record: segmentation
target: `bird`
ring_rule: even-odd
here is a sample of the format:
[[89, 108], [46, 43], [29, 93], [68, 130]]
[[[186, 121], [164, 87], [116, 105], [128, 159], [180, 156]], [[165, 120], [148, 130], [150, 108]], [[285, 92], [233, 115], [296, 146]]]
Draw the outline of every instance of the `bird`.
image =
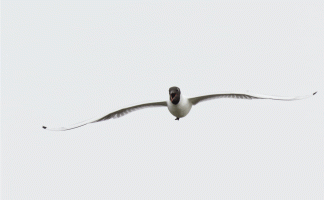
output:
[[51, 128], [44, 126], [41, 128], [52, 131], [64, 131], [77, 128], [83, 126], [87, 124], [108, 120], [114, 118], [118, 118], [123, 116], [129, 113], [139, 109], [151, 107], [167, 107], [170, 113], [175, 116], [177, 120], [186, 116], [190, 111], [192, 107], [203, 101], [220, 98], [225, 98], [248, 99], [267, 99], [288, 101], [304, 99], [313, 96], [318, 92], [315, 92], [310, 95], [299, 96], [291, 97], [281, 97], [268, 95], [256, 94], [245, 93], [227, 92], [222, 92], [213, 94], [205, 95], [189, 98], [182, 94], [179, 87], [174, 86], [169, 88], [169, 97], [167, 101], [162, 101], [143, 103], [130, 106], [120, 109], [116, 110], [105, 115], [93, 118], [67, 127]]

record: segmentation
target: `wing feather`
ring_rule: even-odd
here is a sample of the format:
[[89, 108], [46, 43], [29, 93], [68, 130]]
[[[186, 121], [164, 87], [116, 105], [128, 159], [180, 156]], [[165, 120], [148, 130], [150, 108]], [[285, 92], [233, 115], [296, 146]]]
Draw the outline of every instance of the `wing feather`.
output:
[[214, 99], [219, 98], [227, 98], [246, 99], [263, 99], [282, 100], [286, 101], [297, 100], [307, 98], [312, 96], [316, 94], [317, 92], [312, 93], [314, 94], [301, 96], [289, 97], [284, 97], [267, 95], [257, 94], [240, 93], [230, 92], [221, 92], [223, 93], [218, 93], [214, 94], [206, 95], [190, 98], [189, 99], [190, 102], [194, 105], [195, 105], [202, 101]]
[[114, 118], [118, 118], [123, 116], [131, 112], [141, 109], [151, 107], [156, 107], [167, 106], [167, 102], [165, 101], [161, 101], [159, 102], [152, 102], [139, 104], [116, 110], [106, 115], [102, 116], [102, 115], [98, 117], [88, 120], [69, 126], [65, 127], [53, 128], [49, 128], [45, 126], [43, 126], [44, 129], [54, 131], [63, 131], [73, 129], [86, 125], [86, 124], [98, 122], [111, 119]]

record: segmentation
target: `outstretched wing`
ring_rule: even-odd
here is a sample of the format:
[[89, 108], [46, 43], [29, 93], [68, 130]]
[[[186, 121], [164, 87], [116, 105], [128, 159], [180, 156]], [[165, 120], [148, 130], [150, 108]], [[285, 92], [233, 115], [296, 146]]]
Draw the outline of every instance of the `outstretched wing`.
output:
[[293, 100], [297, 100], [307, 98], [316, 94], [317, 92], [312, 93], [314, 94], [302, 96], [288, 97], [283, 97], [267, 95], [255, 94], [234, 93], [230, 92], [227, 92], [225, 93], [220, 93], [216, 94], [206, 95], [190, 98], [189, 99], [190, 102], [194, 105], [202, 101], [209, 100], [217, 98], [228, 98], [247, 99], [263, 99], [282, 100], [289, 101]]
[[120, 109], [117, 110], [106, 115], [97, 117], [92, 119], [88, 120], [69, 126], [65, 127], [53, 128], [49, 128], [45, 126], [43, 126], [44, 129], [54, 131], [63, 131], [72, 129], [80, 127], [90, 123], [98, 122], [111, 119], [112, 118], [118, 118], [123, 116], [129, 113], [139, 109], [150, 107], [156, 107], [167, 106], [167, 102], [166, 101], [162, 101], [160, 102], [156, 102], [144, 103], [127, 107]]

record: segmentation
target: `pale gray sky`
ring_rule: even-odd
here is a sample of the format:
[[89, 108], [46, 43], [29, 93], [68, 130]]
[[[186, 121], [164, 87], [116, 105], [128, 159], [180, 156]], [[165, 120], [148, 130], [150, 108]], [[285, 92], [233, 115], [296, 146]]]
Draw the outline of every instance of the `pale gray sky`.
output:
[[[261, 199], [323, 199], [324, 195], [324, 108], [323, 104], [324, 46], [324, 3], [319, 1], [290, 2], [272, 1], [262, 3], [188, 2], [133, 2], [78, 1], [56, 0], [52, 1], [2, 1], [1, 20], [1, 159], [2, 199], [65, 199], [158, 198]], [[305, 100], [289, 102], [284, 101], [220, 99], [204, 102], [194, 106], [188, 116], [177, 121], [166, 108], [154, 108], [137, 111], [118, 119], [92, 124], [65, 132], [50, 132], [42, 129], [41, 125], [60, 126], [72, 124], [124, 106], [150, 100], [167, 100], [170, 86], [178, 86], [184, 95], [191, 96], [222, 91], [247, 91], [255, 93], [284, 96], [305, 95], [319, 90], [318, 95]]]

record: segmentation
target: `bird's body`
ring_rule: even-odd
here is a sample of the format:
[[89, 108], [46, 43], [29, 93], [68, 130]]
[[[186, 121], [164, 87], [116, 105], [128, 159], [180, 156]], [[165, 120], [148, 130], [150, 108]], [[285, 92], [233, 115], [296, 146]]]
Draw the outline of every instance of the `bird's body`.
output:
[[167, 101], [167, 105], [169, 112], [173, 115], [178, 118], [182, 118], [186, 116], [190, 111], [193, 104], [188, 100], [189, 99], [181, 94], [180, 95], [180, 100], [178, 104], [173, 104], [170, 100], [169, 98]]
[[166, 101], [152, 102], [139, 104], [119, 109], [108, 114], [103, 116], [96, 117], [92, 119], [85, 121], [66, 127], [54, 128], [50, 128], [43, 126], [44, 129], [55, 131], [61, 131], [73, 129], [87, 124], [92, 123], [108, 120], [112, 118], [118, 118], [138, 109], [149, 107], [159, 107], [163, 106], [164, 108], [166, 105], [170, 113], [175, 116], [177, 120], [186, 116], [190, 111], [193, 105], [195, 105], [202, 101], [209, 100], [217, 98], [226, 98], [249, 99], [263, 99], [282, 100], [286, 101], [297, 100], [307, 98], [316, 94], [318, 92], [315, 92], [311, 95], [300, 96], [294, 97], [280, 97], [267, 95], [253, 94], [242, 93], [230, 92], [224, 92], [188, 98], [183, 95], [178, 87], [171, 87], [169, 90], [169, 99]]

